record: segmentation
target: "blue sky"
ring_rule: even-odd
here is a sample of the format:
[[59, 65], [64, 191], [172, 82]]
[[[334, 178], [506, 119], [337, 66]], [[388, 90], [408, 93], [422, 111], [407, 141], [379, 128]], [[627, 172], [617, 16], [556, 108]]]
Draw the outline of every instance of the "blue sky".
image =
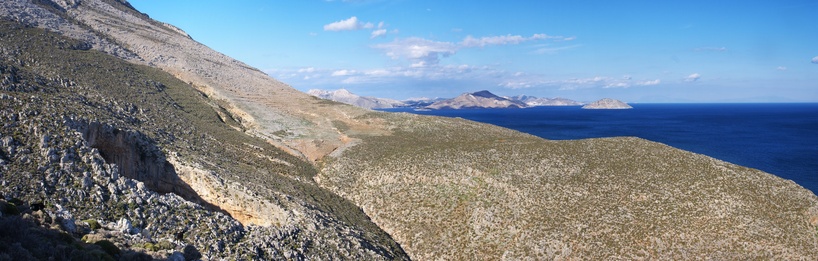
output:
[[818, 102], [818, 12], [818, 1], [458, 1], [365, 0], [209, 1], [130, 0], [131, 5], [154, 18], [180, 27], [201, 43], [262, 70], [299, 90], [344, 88], [361, 95], [401, 99], [417, 97], [453, 97], [465, 92], [489, 90], [499, 95], [532, 95], [540, 97], [561, 97], [583, 101], [609, 97], [632, 102]]

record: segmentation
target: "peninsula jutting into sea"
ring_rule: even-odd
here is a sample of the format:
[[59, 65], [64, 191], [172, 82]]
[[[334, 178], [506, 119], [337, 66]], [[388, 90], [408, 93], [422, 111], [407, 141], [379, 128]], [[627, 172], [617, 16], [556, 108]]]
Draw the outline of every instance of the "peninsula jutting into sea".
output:
[[[332, 21], [304, 23], [304, 3], [183, 3], [188, 9], [163, 9], [181, 17], [191, 13], [217, 23], [241, 21], [241, 26], [227, 28], [204, 24], [210, 32], [250, 48], [253, 44], [235, 39], [260, 21], [219, 16], [250, 5], [292, 29], [313, 26], [296, 37], [275, 37], [294, 46], [323, 44], [343, 34], [357, 35], [395, 64], [385, 69], [330, 70], [315, 68], [263, 70], [207, 47], [207, 38], [189, 30], [202, 24], [157, 21], [163, 10], [145, 11], [124, 0], [0, 1], [0, 209], [0, 259], [17, 260], [285, 260], [310, 260], [691, 259], [818, 259], [818, 196], [793, 182], [765, 172], [643, 138], [627, 137], [551, 140], [504, 127], [461, 118], [375, 111], [313, 96], [290, 86], [308, 77], [338, 84], [380, 84], [390, 77], [423, 77], [441, 82], [470, 78], [472, 82], [504, 79], [491, 84], [511, 90], [556, 82], [539, 75], [466, 64], [452, 65], [450, 57], [477, 52], [489, 53], [529, 42], [529, 55], [550, 55], [579, 46], [565, 45], [579, 36], [540, 33], [540, 29], [524, 35], [481, 36], [473, 27], [445, 29], [457, 38], [402, 37], [417, 32], [361, 15]], [[487, 91], [457, 91], [452, 100], [426, 100], [431, 107], [465, 108], [475, 104], [496, 109], [438, 110], [434, 112], [527, 111], [562, 108], [613, 119], [610, 115], [641, 112], [638, 104], [630, 110], [581, 110], [577, 106], [521, 108], [531, 104]], [[647, 75], [627, 75], [614, 77], [571, 78], [557, 81], [566, 90], [650, 88], [664, 82]], [[393, 12], [380, 2], [313, 1], [311, 11], [332, 10], [368, 10], [374, 5]], [[419, 24], [453, 3], [446, 1], [439, 6], [403, 10]], [[491, 10], [507, 18], [501, 7], [550, 13], [549, 8], [523, 8], [515, 4], [470, 3], [477, 10]], [[687, 71], [674, 82], [692, 88], [708, 79], [708, 74]], [[270, 60], [309, 59], [317, 57], [267, 52]], [[272, 27], [264, 31], [248, 30], [259, 37], [288, 34]], [[360, 56], [364, 53], [335, 41], [337, 49]], [[181, 3], [151, 0], [143, 5], [176, 5]], [[602, 100], [603, 107], [622, 104], [612, 100]], [[717, 48], [705, 48], [694, 52], [723, 52]], [[199, 13], [204, 5], [218, 13]], [[522, 62], [526, 57], [498, 55]], [[314, 52], [324, 55], [326, 49], [313, 47]], [[244, 12], [242, 17], [255, 17], [255, 12]]]

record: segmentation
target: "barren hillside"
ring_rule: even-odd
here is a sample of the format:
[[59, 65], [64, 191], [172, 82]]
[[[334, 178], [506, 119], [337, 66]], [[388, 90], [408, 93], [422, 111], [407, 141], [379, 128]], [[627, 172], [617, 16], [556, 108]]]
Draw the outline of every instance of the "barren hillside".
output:
[[[141, 254], [163, 259], [173, 255], [201, 256], [206, 259], [375, 259], [460, 260], [487, 259], [818, 259], [818, 198], [808, 190], [775, 176], [637, 138], [615, 138], [569, 141], [550, 141], [499, 127], [457, 119], [374, 112], [308, 96], [244, 64], [196, 42], [178, 28], [151, 19], [120, 0], [13, 0], [0, 2], [0, 144], [0, 195], [0, 228], [33, 226], [47, 232], [15, 233], [0, 231], [0, 259], [37, 259], [83, 257], [125, 258]], [[48, 244], [37, 244], [37, 236], [48, 238]]]

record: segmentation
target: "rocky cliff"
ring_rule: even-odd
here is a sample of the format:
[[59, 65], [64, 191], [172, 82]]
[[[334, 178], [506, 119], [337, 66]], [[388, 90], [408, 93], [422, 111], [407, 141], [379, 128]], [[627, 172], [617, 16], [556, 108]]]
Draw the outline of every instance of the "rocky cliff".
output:
[[[0, 243], [0, 260], [145, 258], [269, 259], [420, 259], [818, 259], [818, 197], [796, 184], [762, 172], [632, 137], [553, 142], [495, 126], [455, 119], [374, 112], [309, 96], [273, 79], [259, 71], [197, 43], [181, 30], [149, 18], [121, 0], [13, 0], [0, 2], [0, 184]], [[498, 100], [492, 95], [477, 93], [472, 98]]]

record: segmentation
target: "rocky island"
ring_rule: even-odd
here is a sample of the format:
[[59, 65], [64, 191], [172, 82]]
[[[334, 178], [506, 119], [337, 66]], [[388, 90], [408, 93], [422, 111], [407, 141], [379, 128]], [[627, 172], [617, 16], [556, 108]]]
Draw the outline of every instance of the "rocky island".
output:
[[[181, 30], [150, 18], [123, 0], [0, 0], [0, 191], [0, 260], [234, 260], [492, 260], [727, 259], [818, 260], [818, 196], [793, 182], [767, 173], [642, 139], [625, 137], [559, 141], [547, 140], [513, 130], [461, 119], [379, 112], [317, 98], [294, 89], [259, 70], [198, 43]], [[468, 94], [446, 106], [524, 107], [486, 92]]]
[[583, 103], [569, 99], [557, 97], [555, 98], [541, 98], [532, 96], [522, 95], [517, 96], [513, 96], [508, 99], [512, 100], [520, 101], [532, 107], [537, 106], [579, 106], [583, 105]]
[[400, 107], [404, 107], [407, 105], [400, 101], [390, 99], [373, 97], [361, 96], [352, 93], [345, 89], [340, 89], [332, 91], [314, 89], [308, 91], [307, 94], [320, 98], [334, 101], [369, 109], [382, 109]]
[[436, 102], [426, 107], [428, 109], [457, 109], [480, 108], [523, 108], [528, 107], [525, 103], [504, 98], [496, 95], [488, 91], [484, 90], [472, 93], [465, 93], [457, 97], [450, 99]]
[[583, 106], [582, 109], [630, 109], [633, 107], [626, 103], [621, 101], [609, 98], [605, 98], [600, 100], [599, 100]]

